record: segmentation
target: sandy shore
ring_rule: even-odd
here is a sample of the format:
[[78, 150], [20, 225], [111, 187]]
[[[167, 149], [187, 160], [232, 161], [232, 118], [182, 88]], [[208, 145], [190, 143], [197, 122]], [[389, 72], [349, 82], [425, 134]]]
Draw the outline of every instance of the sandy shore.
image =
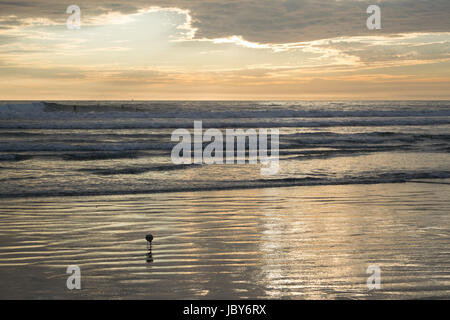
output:
[[[122, 196], [70, 198], [2, 199], [0, 218], [0, 299], [93, 298], [141, 299], [232, 298], [288, 298], [292, 299], [331, 298], [450, 298], [450, 258], [448, 254], [450, 239], [450, 206], [448, 202], [449, 185], [407, 183], [393, 184], [297, 187]], [[75, 264], [81, 267], [82, 289], [70, 291], [66, 287], [66, 266]], [[370, 264], [381, 267], [382, 289], [368, 291], [366, 269]], [[145, 235], [150, 232], [155, 236], [152, 252], [153, 261], [149, 263]]]

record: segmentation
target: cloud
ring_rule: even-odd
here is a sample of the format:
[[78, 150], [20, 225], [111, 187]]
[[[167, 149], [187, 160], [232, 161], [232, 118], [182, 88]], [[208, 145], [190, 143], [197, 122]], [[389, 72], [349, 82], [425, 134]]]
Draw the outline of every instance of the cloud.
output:
[[[200, 39], [204, 38], [211, 39], [240, 36], [247, 41], [258, 43], [289, 43], [348, 36], [391, 34], [418, 32], [450, 32], [450, 22], [448, 16], [450, 9], [450, 1], [446, 0], [425, 1], [421, 0], [361, 0], [243, 0], [132, 0], [128, 1], [110, 0], [76, 0], [82, 11], [82, 18], [87, 20], [112, 13], [129, 14], [155, 6], [186, 9], [192, 19], [192, 28], [196, 29], [195, 38]], [[0, 12], [3, 17], [14, 17], [1, 23], [2, 27], [16, 25], [25, 19], [49, 19], [63, 24], [67, 18], [65, 3], [56, 3], [52, 0], [40, 0], [38, 1], [0, 2]], [[381, 7], [382, 29], [370, 31], [366, 28], [367, 8], [371, 4], [377, 4]]]
[[[49, 0], [0, 2], [0, 70], [3, 76], [1, 94], [4, 98], [23, 97], [25, 91], [29, 97], [78, 98], [94, 99], [111, 98], [171, 98], [196, 99], [247, 98], [304, 98], [321, 96], [338, 97], [353, 97], [372, 91], [366, 98], [375, 97], [409, 97], [410, 93], [425, 97], [448, 97], [450, 50], [450, 0], [423, 1], [419, 0], [323, 0], [147, 0], [96, 0], [73, 0], [81, 7], [82, 29], [73, 31], [65, 28], [67, 3], [63, 4]], [[382, 29], [371, 31], [366, 29], [367, 9], [369, 4], [377, 4], [381, 7]]]
[[371, 67], [378, 66], [386, 66], [391, 63], [398, 64], [424, 63], [450, 60], [450, 38], [448, 33], [436, 33], [434, 34], [406, 34], [395, 37], [379, 37], [375, 38], [369, 37], [357, 37], [338, 39], [331, 39], [314, 42], [311, 46], [312, 49], [323, 50], [335, 50], [341, 54], [357, 57], [360, 66], [366, 65]]

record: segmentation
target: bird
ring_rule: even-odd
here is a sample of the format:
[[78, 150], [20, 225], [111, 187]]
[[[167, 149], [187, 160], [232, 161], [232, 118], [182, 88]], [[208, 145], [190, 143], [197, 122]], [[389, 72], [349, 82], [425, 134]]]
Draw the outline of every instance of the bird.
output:
[[148, 242], [150, 245], [151, 246], [153, 238], [153, 235], [151, 234], [147, 234], [145, 238]]

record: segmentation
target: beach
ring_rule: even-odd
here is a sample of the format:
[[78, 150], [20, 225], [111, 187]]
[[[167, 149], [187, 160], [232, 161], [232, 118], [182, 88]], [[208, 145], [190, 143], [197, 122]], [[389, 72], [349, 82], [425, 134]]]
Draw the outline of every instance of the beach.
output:
[[[0, 102], [0, 275], [2, 299], [239, 299], [395, 299], [450, 298], [450, 207], [448, 199], [450, 184], [450, 105], [448, 101], [102, 101], [11, 102]], [[279, 170], [273, 175], [261, 175], [261, 163], [204, 164], [177, 164], [171, 160], [171, 151], [177, 142], [170, 139], [174, 130], [185, 129], [191, 133], [200, 119], [204, 130], [249, 129], [279, 129]], [[67, 268], [74, 265], [81, 269], [81, 289], [69, 290]], [[380, 288], [369, 287], [370, 270], [380, 270]], [[150, 232], [154, 237], [150, 253], [145, 236]]]
[[[198, 318], [243, 318], [281, 319], [304, 315], [309, 304], [314, 315], [334, 311], [341, 303], [325, 306], [327, 300], [450, 300], [450, 0], [359, 0], [203, 1], [157, 0], [55, 2], [51, 0], [0, 1], [0, 300], [31, 300], [32, 308], [19, 308], [14, 301], [6, 303], [17, 311], [32, 311], [36, 314], [47, 314], [47, 304], [33, 300], [148, 300], [137, 303], [110, 303], [97, 309], [105, 318], [123, 308], [150, 317], [161, 313], [167, 319]], [[400, 312], [417, 313], [412, 303]]]
[[[450, 224], [448, 196], [450, 185], [401, 183], [364, 185], [293, 187], [200, 192], [166, 193], [147, 195], [2, 200], [0, 264], [1, 299], [106, 299], [235, 299], [239, 298], [262, 299], [382, 299], [431, 298], [448, 299], [450, 290], [450, 260], [448, 250]], [[78, 265], [81, 270], [81, 290], [67, 290], [67, 265]], [[371, 264], [381, 268], [381, 290], [368, 290], [366, 269]], [[152, 262], [148, 262], [147, 244], [144, 238], [150, 231], [155, 237], [152, 247]]]

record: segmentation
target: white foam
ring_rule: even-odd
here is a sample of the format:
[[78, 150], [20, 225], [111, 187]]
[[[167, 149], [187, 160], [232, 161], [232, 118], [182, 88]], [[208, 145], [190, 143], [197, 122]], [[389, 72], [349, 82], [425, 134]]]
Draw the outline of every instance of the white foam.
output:
[[33, 103], [17, 104], [4, 104], [0, 105], [0, 118], [15, 118], [24, 116], [29, 117], [40, 115], [44, 114], [44, 109], [45, 107], [43, 103], [39, 102], [31, 102]]

